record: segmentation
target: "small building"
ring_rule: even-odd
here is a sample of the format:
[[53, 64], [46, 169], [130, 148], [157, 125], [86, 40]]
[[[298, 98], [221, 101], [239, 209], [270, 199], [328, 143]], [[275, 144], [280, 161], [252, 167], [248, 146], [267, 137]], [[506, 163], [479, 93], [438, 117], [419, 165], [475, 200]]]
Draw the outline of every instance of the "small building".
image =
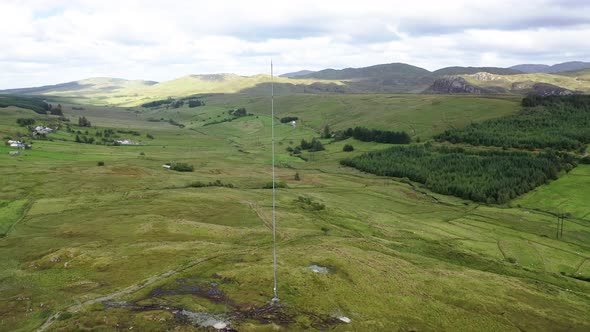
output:
[[27, 145], [20, 141], [10, 140], [7, 142], [10, 147], [20, 149], [26, 149], [27, 147]]
[[38, 134], [45, 135], [53, 132], [54, 130], [51, 128], [42, 126], [38, 126], [34, 128], [33, 131], [34, 134]]
[[162, 167], [167, 169], [171, 169], [171, 165], [167, 164], [163, 164], [165, 165], [162, 165]]

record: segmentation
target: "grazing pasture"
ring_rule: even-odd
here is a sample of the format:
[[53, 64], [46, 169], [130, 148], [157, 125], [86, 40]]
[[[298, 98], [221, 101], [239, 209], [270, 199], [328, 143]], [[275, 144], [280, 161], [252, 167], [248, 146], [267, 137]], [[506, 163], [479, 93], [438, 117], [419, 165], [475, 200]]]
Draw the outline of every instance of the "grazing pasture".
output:
[[[556, 190], [568, 195], [577, 189], [571, 185], [554, 186], [588, 170], [583, 167], [507, 205], [488, 205], [434, 193], [419, 184], [397, 178], [377, 176], [339, 165], [339, 160], [392, 147], [383, 143], [321, 139], [325, 151], [301, 152], [306, 161], [286, 152], [304, 139], [318, 138], [326, 123], [335, 130], [358, 126], [408, 132], [415, 139], [427, 140], [446, 129], [518, 112], [518, 101], [461, 96], [381, 95], [280, 96], [276, 101], [277, 177], [285, 186], [277, 190], [278, 286], [279, 306], [268, 306], [272, 293], [271, 191], [264, 188], [271, 178], [269, 99], [238, 94], [204, 96], [205, 106], [190, 108], [123, 108], [62, 104], [73, 129], [95, 131], [138, 131], [138, 144], [121, 146], [75, 143], [75, 135], [61, 128], [43, 140], [33, 140], [32, 149], [9, 157], [10, 147], [0, 146], [0, 226], [14, 225], [0, 243], [0, 331], [32, 331], [44, 326], [48, 331], [94, 330], [190, 331], [222, 322], [239, 331], [349, 330], [487, 330], [582, 331], [590, 329], [590, 285], [584, 278], [590, 277], [590, 224], [581, 219], [566, 223], [563, 237], [555, 238], [555, 216], [534, 209], [540, 202], [528, 196]], [[17, 108], [0, 108], [0, 135], [7, 138], [28, 133], [15, 119], [28, 115], [40, 122], [54, 119]], [[206, 125], [230, 116], [228, 111], [242, 107], [254, 115]], [[585, 206], [582, 198], [569, 201], [571, 213], [582, 219]], [[194, 167], [193, 172], [176, 172], [161, 166], [167, 163], [185, 163]], [[93, 124], [89, 129], [76, 127], [78, 116], [85, 116]], [[298, 126], [279, 123], [278, 118], [297, 115]], [[327, 268], [328, 273], [317, 273], [308, 268], [313, 265]], [[232, 184], [221, 186], [199, 186], [195, 183]], [[346, 143], [354, 146], [353, 152], [342, 151]], [[349, 317], [349, 324], [337, 317]]]

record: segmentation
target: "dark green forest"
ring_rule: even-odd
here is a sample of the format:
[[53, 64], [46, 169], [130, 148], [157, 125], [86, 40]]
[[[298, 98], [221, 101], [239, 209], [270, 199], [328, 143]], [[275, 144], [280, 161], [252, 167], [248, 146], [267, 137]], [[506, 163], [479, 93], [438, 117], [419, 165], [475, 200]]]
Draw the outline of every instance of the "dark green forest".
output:
[[12, 106], [19, 107], [32, 110], [37, 113], [41, 114], [45, 114], [52, 109], [50, 104], [46, 103], [42, 97], [29, 96], [7, 95], [2, 95], [0, 98], [0, 107], [5, 107]]
[[411, 137], [405, 132], [390, 131], [384, 130], [370, 129], [363, 127], [358, 126], [354, 128], [349, 128], [345, 130], [336, 132], [334, 136], [336, 140], [343, 140], [351, 137], [358, 140], [368, 142], [388, 143], [393, 144], [407, 144], [411, 142]]
[[562, 170], [570, 171], [578, 163], [575, 157], [567, 153], [550, 150], [537, 154], [525, 152], [501, 151], [471, 151], [460, 148], [434, 147], [428, 144], [402, 147], [393, 147], [382, 151], [367, 153], [353, 158], [342, 160], [340, 164], [382, 176], [389, 176], [405, 178], [422, 183], [435, 192], [442, 194], [455, 196], [476, 201], [490, 203], [504, 203], [517, 196], [527, 192], [540, 185], [557, 178]]
[[530, 96], [523, 99], [522, 104], [523, 108], [518, 114], [474, 124], [461, 129], [450, 129], [435, 137], [438, 141], [447, 141], [453, 143], [465, 143], [478, 146], [494, 146], [507, 148], [534, 149], [553, 148], [559, 150], [584, 150], [586, 144], [590, 143], [590, 95], [573, 95], [571, 96], [550, 96], [546, 97]]

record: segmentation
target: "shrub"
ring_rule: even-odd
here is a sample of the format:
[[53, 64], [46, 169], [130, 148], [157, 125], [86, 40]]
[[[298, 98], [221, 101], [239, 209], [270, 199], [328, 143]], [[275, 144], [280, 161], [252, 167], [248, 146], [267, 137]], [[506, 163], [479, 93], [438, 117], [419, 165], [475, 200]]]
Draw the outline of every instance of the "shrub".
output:
[[18, 118], [16, 121], [17, 124], [24, 127], [25, 126], [30, 126], [35, 124], [35, 119], [29, 118]]
[[171, 164], [171, 168], [170, 169], [181, 172], [193, 172], [194, 170], [194, 169], [193, 165], [190, 165], [186, 163], [174, 163], [176, 164]]
[[66, 311], [66, 312], [59, 313], [61, 314], [58, 316], [58, 320], [66, 320], [72, 317], [74, 315], [71, 313]]
[[[275, 188], [287, 188], [287, 187], [286, 183], [278, 181], [279, 182], [275, 182]], [[273, 183], [271, 182], [267, 182], [269, 183], [265, 183], [262, 188], [265, 189], [272, 189], [273, 187]]]
[[98, 161], [97, 166], [104, 166], [105, 165], [104, 161]]
[[343, 146], [343, 151], [346, 152], [350, 152], [354, 150], [354, 148], [351, 144], [347, 144]]
[[280, 119], [280, 122], [283, 123], [289, 123], [289, 122], [298, 120], [298, 117], [294, 116], [286, 116], [288, 117], [284, 117]]
[[78, 125], [81, 127], [89, 127], [91, 126], [91, 122], [84, 116], [78, 118]]
[[294, 180], [298, 181], [302, 180], [301, 179], [300, 175], [297, 171], [294, 176]]
[[223, 183], [221, 180], [217, 179], [216, 181], [207, 183], [200, 181], [196, 181], [188, 185], [191, 187], [197, 188], [210, 187], [220, 187], [231, 188], [235, 188], [234, 184], [228, 183]]
[[318, 211], [323, 210], [325, 209], [325, 205], [318, 202], [315, 202], [312, 198], [304, 196], [299, 196], [296, 201], [296, 202], [302, 204], [304, 209], [305, 209], [313, 211]]

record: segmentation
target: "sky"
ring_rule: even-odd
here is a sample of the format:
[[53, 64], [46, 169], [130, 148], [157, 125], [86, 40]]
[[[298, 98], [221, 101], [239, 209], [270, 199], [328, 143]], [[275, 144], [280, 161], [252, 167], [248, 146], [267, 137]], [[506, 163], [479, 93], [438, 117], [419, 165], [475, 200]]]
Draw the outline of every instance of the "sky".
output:
[[0, 0], [0, 89], [61, 83], [92, 77], [111, 77], [163, 81], [191, 74], [230, 73], [249, 75], [269, 72], [269, 62], [272, 57], [277, 74], [305, 69], [316, 70], [331, 68], [361, 67], [385, 63], [402, 62], [432, 70], [448, 66], [509, 66], [522, 63], [538, 63], [551, 64], [568, 61], [590, 61], [590, 0], [510, 0], [426, 1], [368, 0], [358, 1], [332, 0], [249, 1], [101, 0]]

